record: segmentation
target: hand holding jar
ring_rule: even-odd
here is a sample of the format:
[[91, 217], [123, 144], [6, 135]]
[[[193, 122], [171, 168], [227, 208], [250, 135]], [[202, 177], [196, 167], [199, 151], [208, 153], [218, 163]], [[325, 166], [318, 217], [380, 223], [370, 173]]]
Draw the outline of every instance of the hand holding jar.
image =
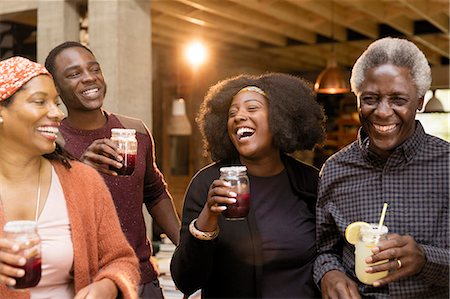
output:
[[118, 175], [122, 175], [126, 176], [130, 175], [134, 172], [137, 154], [137, 149], [136, 130], [132, 129], [113, 128], [111, 131], [111, 139], [117, 146], [119, 155], [122, 157], [122, 167], [120, 168], [110, 167], [111, 170], [115, 171]]
[[0, 255], [0, 281], [12, 288], [17, 289], [22, 289], [34, 287], [38, 284], [41, 278], [41, 242], [37, 230], [35, 221], [10, 221], [5, 224], [4, 229], [4, 236], [0, 240], [0, 252], [4, 253]]
[[224, 167], [220, 168], [221, 175], [220, 180], [228, 183], [230, 189], [237, 194], [236, 199], [236, 203], [227, 205], [227, 209], [222, 213], [227, 220], [241, 220], [245, 218], [248, 214], [250, 207], [250, 191], [249, 180], [246, 173], [247, 169], [245, 166], [232, 166], [230, 167]]

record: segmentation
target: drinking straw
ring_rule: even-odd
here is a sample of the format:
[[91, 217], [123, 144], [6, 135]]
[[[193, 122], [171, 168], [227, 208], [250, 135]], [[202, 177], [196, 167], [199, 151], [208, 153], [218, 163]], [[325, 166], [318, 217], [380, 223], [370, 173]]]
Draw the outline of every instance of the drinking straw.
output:
[[386, 203], [384, 203], [382, 210], [380, 219], [378, 227], [378, 231], [380, 231], [383, 225], [383, 224], [385, 217], [388, 206], [388, 204]]

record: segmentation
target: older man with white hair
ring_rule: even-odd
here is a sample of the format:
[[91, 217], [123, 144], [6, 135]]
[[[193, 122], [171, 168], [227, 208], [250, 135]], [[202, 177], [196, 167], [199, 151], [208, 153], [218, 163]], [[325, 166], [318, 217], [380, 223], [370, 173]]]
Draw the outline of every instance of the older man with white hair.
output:
[[[352, 90], [357, 97], [357, 106], [362, 127], [359, 131], [357, 140], [328, 159], [321, 170], [317, 206], [317, 240], [319, 255], [315, 262], [314, 279], [321, 288], [323, 298], [449, 298], [449, 143], [436, 137], [426, 134], [420, 122], [415, 120], [416, 111], [422, 108], [425, 94], [431, 83], [431, 72], [426, 57], [414, 44], [404, 39], [392, 38], [383, 38], [372, 43], [356, 62], [352, 71], [351, 82]], [[355, 272], [355, 247], [345, 240], [345, 231], [348, 225], [354, 222], [378, 223], [381, 209], [386, 201], [389, 205], [384, 224], [390, 229], [386, 239], [374, 246], [365, 261], [368, 265], [362, 269], [367, 274], [387, 272], [387, 276], [377, 279], [372, 284], [364, 284], [357, 279]]]

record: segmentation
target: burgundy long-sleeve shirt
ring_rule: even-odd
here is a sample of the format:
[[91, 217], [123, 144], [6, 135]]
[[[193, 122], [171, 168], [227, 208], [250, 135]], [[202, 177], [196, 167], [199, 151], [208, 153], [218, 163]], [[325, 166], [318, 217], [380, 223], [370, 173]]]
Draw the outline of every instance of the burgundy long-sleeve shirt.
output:
[[[140, 263], [141, 277], [141, 283], [145, 283], [153, 280], [157, 276], [149, 259], [152, 253], [151, 243], [148, 239], [146, 233], [146, 228], [142, 208], [144, 202], [149, 210], [161, 200], [166, 197], [170, 197], [162, 174], [158, 169], [155, 162], [154, 146], [153, 139], [150, 133], [142, 122], [142, 126], [147, 133], [137, 132], [136, 136], [138, 143], [136, 166], [132, 175], [128, 176], [113, 176], [102, 174], [105, 181], [111, 192], [118, 215], [122, 229], [128, 241], [135, 251]], [[88, 146], [95, 140], [105, 138], [111, 138], [111, 128], [125, 128], [114, 114], [109, 114], [107, 123], [104, 127], [94, 130], [82, 130], [71, 127], [66, 120], [63, 120], [60, 130], [65, 142], [64, 147], [75, 157], [80, 158]]]

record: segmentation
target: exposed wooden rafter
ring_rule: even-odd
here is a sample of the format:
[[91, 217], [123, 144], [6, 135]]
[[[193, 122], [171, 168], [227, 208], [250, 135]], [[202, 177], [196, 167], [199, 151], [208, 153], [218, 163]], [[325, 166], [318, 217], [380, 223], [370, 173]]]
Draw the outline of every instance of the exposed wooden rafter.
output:
[[[330, 53], [334, 51], [338, 64], [350, 68], [357, 58], [372, 41], [383, 36], [396, 36], [408, 38], [416, 43], [424, 52], [432, 65], [448, 64], [449, 55], [449, 0], [323, 0], [152, 0], [153, 26], [156, 30], [167, 30], [175, 36], [181, 31], [184, 36], [194, 38], [200, 36], [208, 43], [217, 45], [216, 49], [227, 49], [235, 54], [247, 52], [254, 55], [244, 55], [242, 59], [244, 63], [253, 56], [263, 65], [273, 65], [273, 61], [283, 61], [282, 68], [288, 71], [300, 71], [304, 69], [324, 69]], [[271, 61], [264, 61], [265, 56]]]

